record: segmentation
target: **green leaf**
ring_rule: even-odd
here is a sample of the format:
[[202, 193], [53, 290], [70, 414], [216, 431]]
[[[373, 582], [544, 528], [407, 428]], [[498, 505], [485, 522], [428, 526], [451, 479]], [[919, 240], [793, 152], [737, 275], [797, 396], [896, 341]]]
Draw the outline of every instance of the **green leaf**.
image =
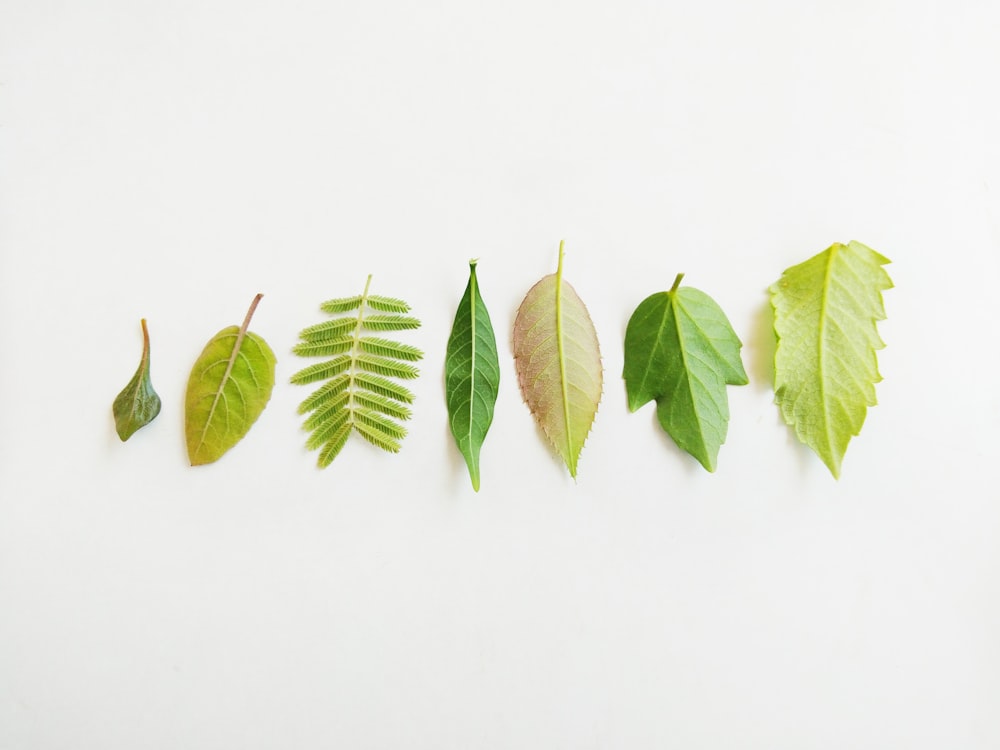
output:
[[161, 400], [153, 388], [150, 376], [150, 341], [146, 321], [142, 318], [143, 349], [139, 365], [133, 377], [113, 401], [113, 412], [117, 432], [123, 443], [139, 429], [148, 424], [159, 414], [161, 407]]
[[839, 477], [841, 463], [851, 437], [859, 434], [869, 406], [876, 405], [874, 384], [882, 380], [877, 368], [876, 351], [884, 347], [875, 323], [886, 318], [881, 293], [894, 285], [882, 266], [891, 261], [861, 243], [852, 241], [847, 245], [837, 243], [803, 263], [787, 269], [770, 290], [774, 316], [774, 329], [778, 339], [775, 357], [775, 399], [787, 424], [792, 426], [798, 438], [817, 453], [835, 477]]
[[324, 467], [330, 464], [343, 448], [353, 431], [372, 444], [387, 451], [398, 452], [407, 431], [394, 420], [408, 420], [412, 413], [406, 405], [413, 402], [413, 394], [394, 379], [413, 379], [419, 375], [417, 368], [409, 363], [421, 360], [423, 353], [417, 348], [384, 338], [366, 335], [366, 331], [399, 331], [419, 327], [419, 320], [405, 315], [411, 309], [407, 303], [399, 299], [368, 294], [371, 279], [369, 275], [363, 294], [330, 300], [320, 305], [323, 311], [333, 314], [358, 313], [337, 318], [305, 328], [300, 334], [301, 342], [292, 349], [299, 356], [326, 356], [332, 358], [303, 368], [292, 376], [291, 382], [299, 385], [326, 381], [299, 405], [299, 414], [309, 415], [302, 426], [311, 433], [306, 443], [308, 450], [319, 449], [318, 466]]
[[185, 417], [187, 449], [191, 465], [202, 465], [216, 461], [244, 437], [266, 406], [273, 388], [276, 357], [264, 339], [248, 330], [251, 319], [262, 295], [258, 294], [253, 300], [241, 327], [231, 326], [222, 330], [210, 340], [193, 366], [187, 385]]
[[671, 290], [648, 296], [637, 308], [629, 320], [625, 336], [623, 376], [625, 380], [629, 408], [632, 413], [651, 400], [656, 400], [658, 421], [679, 447], [692, 455], [710, 472], [715, 470], [718, 452], [726, 437], [729, 415], [726, 385], [742, 385], [748, 382], [740, 356], [741, 343], [720, 307], [706, 294], [696, 289], [679, 286], [684, 274], [679, 274]]
[[593, 422], [602, 393], [603, 370], [596, 331], [584, 304], [570, 284], [563, 280], [564, 243], [560, 243], [558, 268], [556, 273], [543, 278], [531, 288], [519, 308], [514, 323], [513, 344], [516, 369], [522, 394], [537, 422], [566, 464], [572, 477], [576, 476], [579, 456]]
[[467, 464], [473, 488], [477, 493], [480, 487], [479, 459], [481, 448], [493, 419], [499, 384], [499, 363], [495, 336], [487, 310], [480, 294], [476, 272], [476, 260], [470, 261], [470, 278], [463, 297], [457, 309], [447, 347], [445, 368], [446, 398], [451, 431]]

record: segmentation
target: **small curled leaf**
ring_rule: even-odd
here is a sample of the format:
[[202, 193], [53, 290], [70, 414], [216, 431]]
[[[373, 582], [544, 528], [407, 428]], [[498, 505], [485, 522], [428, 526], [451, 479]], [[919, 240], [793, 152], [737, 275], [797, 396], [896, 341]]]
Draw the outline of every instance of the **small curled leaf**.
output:
[[117, 432], [122, 442], [126, 441], [138, 430], [152, 421], [159, 414], [161, 407], [161, 400], [153, 388], [150, 376], [150, 342], [146, 319], [141, 319], [141, 325], [143, 336], [143, 349], [139, 365], [133, 377], [115, 399], [113, 405], [113, 412]]

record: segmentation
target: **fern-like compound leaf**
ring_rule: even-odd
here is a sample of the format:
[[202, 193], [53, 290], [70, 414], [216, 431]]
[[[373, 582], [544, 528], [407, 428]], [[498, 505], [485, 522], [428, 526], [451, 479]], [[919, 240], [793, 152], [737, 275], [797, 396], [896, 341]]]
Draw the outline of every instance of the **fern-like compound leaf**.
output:
[[877, 367], [876, 351], [884, 347], [875, 323], [886, 318], [881, 293], [894, 285], [882, 266], [890, 261], [861, 243], [851, 241], [848, 245], [837, 243], [807, 261], [787, 269], [770, 290], [774, 316], [774, 329], [778, 339], [775, 357], [775, 394], [784, 420], [794, 429], [798, 438], [816, 452], [835, 477], [839, 476], [842, 460], [851, 438], [860, 432], [869, 406], [876, 405], [874, 384], [882, 380]]
[[300, 404], [298, 412], [307, 416], [302, 426], [311, 433], [305, 447], [319, 451], [317, 462], [320, 467], [328, 466], [342, 450], [353, 431], [369, 443], [389, 452], [398, 452], [407, 431], [400, 423], [413, 415], [407, 404], [413, 403], [414, 395], [398, 381], [417, 378], [420, 370], [411, 363], [421, 360], [424, 353], [415, 347], [368, 333], [411, 330], [420, 326], [419, 320], [407, 315], [411, 308], [405, 301], [395, 298], [369, 294], [371, 279], [369, 275], [363, 294], [329, 300], [320, 306], [324, 312], [342, 316], [305, 328], [292, 352], [301, 356], [322, 356], [330, 359], [302, 368], [290, 380], [298, 385], [326, 381]]
[[513, 341], [515, 364], [523, 397], [540, 427], [564, 460], [571, 475], [575, 478], [580, 453], [591, 428], [602, 394], [603, 370], [596, 331], [584, 304], [571, 285], [563, 279], [563, 246], [561, 242], [557, 272], [544, 277], [531, 288], [520, 306], [515, 319]]

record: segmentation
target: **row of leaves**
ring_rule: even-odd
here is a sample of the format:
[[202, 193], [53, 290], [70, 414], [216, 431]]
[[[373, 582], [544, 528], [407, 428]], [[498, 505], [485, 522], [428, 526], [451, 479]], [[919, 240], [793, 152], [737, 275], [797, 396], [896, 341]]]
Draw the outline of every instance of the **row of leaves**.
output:
[[[881, 293], [893, 285], [882, 266], [890, 261], [861, 243], [837, 244], [786, 271], [770, 289], [776, 338], [775, 393], [783, 418], [837, 477], [850, 439], [859, 433], [869, 406], [876, 404], [874, 384], [880, 380], [875, 352], [884, 346], [875, 325], [885, 317]], [[361, 294], [327, 301], [320, 308], [334, 317], [302, 330], [294, 354], [325, 359], [292, 375], [293, 384], [322, 384], [301, 403], [308, 448], [319, 450], [318, 465], [329, 466], [353, 433], [389, 452], [399, 451], [414, 395], [402, 382], [418, 377], [422, 351], [384, 335], [420, 327], [404, 300], [370, 294], [371, 275]], [[626, 327], [623, 374], [630, 412], [654, 400], [659, 422], [676, 444], [713, 472], [728, 430], [729, 412], [726, 386], [749, 382], [739, 353], [742, 345], [721, 308], [704, 292], [681, 285], [681, 273], [669, 291], [652, 294], [639, 304]], [[574, 477], [602, 395], [603, 371], [597, 334], [584, 303], [563, 276], [564, 250], [560, 243], [558, 268], [530, 288], [513, 321], [513, 352], [520, 390], [536, 421]], [[226, 327], [209, 341], [191, 370], [186, 393], [186, 440], [191, 465], [214, 462], [241, 440], [265, 408], [274, 384], [275, 354], [262, 338], [248, 329], [261, 295], [257, 294], [241, 326]], [[480, 489], [479, 456], [493, 418], [501, 377], [496, 339], [472, 260], [468, 284], [454, 319], [445, 361], [446, 397], [451, 430], [468, 466], [473, 488]], [[139, 368], [112, 406], [118, 432], [123, 441], [158, 415], [161, 403], [151, 384], [149, 333], [143, 319], [143, 351]]]

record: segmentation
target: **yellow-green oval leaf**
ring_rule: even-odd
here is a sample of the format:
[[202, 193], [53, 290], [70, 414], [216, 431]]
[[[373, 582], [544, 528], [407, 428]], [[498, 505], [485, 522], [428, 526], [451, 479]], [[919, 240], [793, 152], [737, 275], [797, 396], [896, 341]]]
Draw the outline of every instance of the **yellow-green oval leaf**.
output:
[[593, 422], [602, 393], [603, 370], [596, 331], [584, 304], [571, 285], [562, 279], [564, 244], [560, 243], [558, 268], [556, 273], [543, 278], [531, 288], [520, 306], [515, 319], [513, 338], [515, 364], [522, 394], [538, 424], [565, 462], [572, 477], [576, 476], [579, 456]]
[[770, 290], [774, 316], [774, 329], [778, 339], [775, 357], [775, 393], [784, 421], [792, 426], [798, 438], [816, 452], [836, 478], [840, 473], [841, 463], [850, 439], [861, 431], [868, 407], [876, 404], [874, 384], [882, 380], [877, 368], [876, 351], [884, 347], [875, 324], [886, 317], [881, 292], [894, 286], [882, 266], [891, 261], [861, 243], [852, 241], [847, 245], [837, 243], [807, 261], [787, 269]]
[[248, 330], [251, 318], [262, 296], [258, 294], [254, 299], [241, 327], [231, 326], [222, 330], [210, 340], [193, 366], [187, 385], [185, 418], [188, 455], [192, 465], [202, 465], [216, 461], [244, 437], [266, 406], [273, 388], [276, 357], [264, 339]]

